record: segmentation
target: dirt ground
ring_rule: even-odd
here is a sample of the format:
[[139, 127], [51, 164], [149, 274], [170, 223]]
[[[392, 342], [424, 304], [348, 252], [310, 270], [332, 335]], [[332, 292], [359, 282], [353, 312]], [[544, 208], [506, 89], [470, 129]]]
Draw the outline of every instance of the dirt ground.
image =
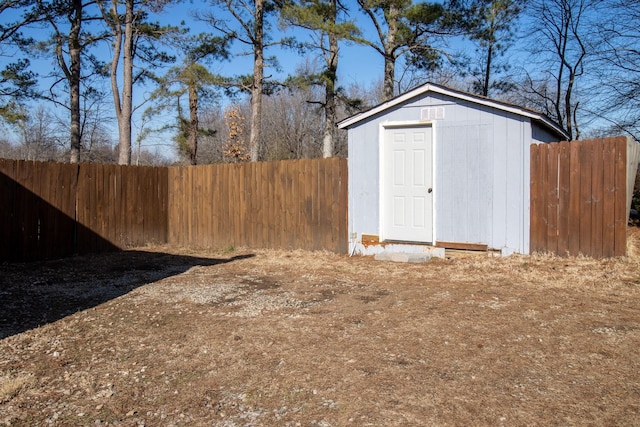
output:
[[0, 425], [58, 426], [383, 426], [404, 425], [427, 426], [551, 426], [640, 426], [640, 234], [632, 230], [629, 257], [604, 260], [545, 256], [497, 258], [459, 255], [422, 264], [403, 264], [325, 253], [234, 249], [199, 251], [165, 247], [151, 247], [123, 252], [36, 263], [0, 265]]

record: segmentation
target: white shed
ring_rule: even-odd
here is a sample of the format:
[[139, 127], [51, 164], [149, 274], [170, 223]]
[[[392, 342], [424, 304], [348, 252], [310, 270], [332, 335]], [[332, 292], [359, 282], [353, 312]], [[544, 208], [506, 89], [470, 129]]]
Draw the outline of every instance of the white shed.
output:
[[364, 112], [341, 121], [337, 127], [348, 130], [348, 157], [349, 179], [348, 224], [350, 253], [371, 254], [382, 252], [429, 252], [436, 248], [500, 249], [503, 254], [529, 253], [530, 144], [566, 140], [568, 135], [561, 127], [542, 114], [528, 109], [428, 83]]

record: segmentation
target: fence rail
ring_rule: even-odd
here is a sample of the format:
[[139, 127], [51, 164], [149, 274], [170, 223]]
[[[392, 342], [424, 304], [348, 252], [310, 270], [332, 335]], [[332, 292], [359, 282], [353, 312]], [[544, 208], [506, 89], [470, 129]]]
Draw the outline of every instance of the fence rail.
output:
[[345, 159], [316, 159], [276, 162], [161, 168], [90, 164], [61, 164], [0, 159], [0, 260], [19, 261], [61, 257], [73, 254], [102, 251], [154, 243], [163, 243], [209, 247], [241, 246], [279, 248], [323, 249], [338, 252], [347, 252], [347, 163]]
[[576, 255], [581, 254], [596, 257], [624, 256], [626, 252], [626, 231], [633, 181], [638, 162], [638, 145], [624, 137], [611, 138], [533, 145], [531, 149], [531, 173], [530, 246], [531, 252], [546, 251], [562, 255]]

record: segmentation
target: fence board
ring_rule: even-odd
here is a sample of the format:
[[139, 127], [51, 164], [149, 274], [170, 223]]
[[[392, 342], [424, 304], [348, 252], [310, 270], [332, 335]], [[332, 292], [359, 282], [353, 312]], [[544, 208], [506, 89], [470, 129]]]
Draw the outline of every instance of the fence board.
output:
[[291, 225], [290, 216], [291, 209], [285, 208], [290, 205], [292, 201], [290, 196], [290, 171], [288, 168], [288, 162], [282, 162], [278, 164], [277, 188], [280, 188], [280, 193], [278, 206], [280, 226], [279, 241], [279, 246], [283, 248], [291, 248], [291, 241], [293, 229]]
[[[4, 159], [0, 159], [0, 205], [5, 207], [14, 206], [15, 182], [8, 177], [14, 176], [13, 168], [16, 163]], [[0, 211], [0, 242], [12, 242], [13, 220], [14, 210], [3, 207]], [[9, 259], [11, 250], [8, 244], [0, 245], [0, 259]]]
[[0, 246], [0, 259], [11, 259], [12, 249], [9, 242], [14, 242], [14, 235], [18, 229], [14, 224], [16, 211], [5, 207], [15, 207], [15, 196], [17, 183], [9, 177], [16, 175], [14, 170], [16, 163], [5, 159], [0, 159], [0, 205], [6, 208], [0, 209], [0, 241], [6, 243]]
[[233, 197], [234, 192], [239, 190], [235, 187], [234, 180], [234, 173], [236, 165], [234, 164], [224, 165], [223, 186], [225, 190], [222, 201], [224, 210], [225, 219], [222, 231], [228, 246], [238, 246], [242, 243], [234, 239], [235, 232], [235, 228], [237, 225], [233, 210], [234, 206]]
[[564, 254], [569, 250], [569, 209], [570, 203], [569, 199], [570, 189], [570, 167], [565, 167], [570, 164], [570, 144], [567, 142], [561, 142], [558, 148], [559, 165], [558, 176], [558, 228], [557, 253]]
[[236, 241], [241, 242], [245, 245], [249, 242], [246, 236], [248, 220], [246, 199], [245, 199], [247, 192], [247, 187], [245, 181], [247, 173], [250, 169], [247, 164], [242, 167], [235, 168], [235, 178], [236, 182], [234, 188], [230, 191], [235, 195], [236, 201], [234, 204], [236, 211], [235, 217], [238, 224], [236, 228], [236, 235], [234, 236]]
[[539, 188], [540, 190], [540, 209], [543, 214], [539, 215], [542, 227], [540, 231], [540, 248], [547, 248], [547, 242], [548, 232], [547, 234], [548, 221], [547, 217], [548, 211], [548, 192], [545, 190], [548, 189], [548, 161], [547, 159], [548, 151], [541, 151], [539, 160], [540, 162], [540, 174], [541, 184]]
[[288, 163], [283, 162], [279, 164], [279, 183], [278, 188], [281, 189], [279, 212], [282, 233], [280, 233], [280, 243], [281, 247], [289, 248], [293, 248], [293, 243], [294, 225], [291, 220], [291, 210], [286, 207], [292, 206], [291, 187], [291, 172]]
[[276, 177], [276, 168], [274, 163], [272, 167], [267, 167], [266, 169], [268, 188], [267, 205], [268, 205], [266, 221], [266, 226], [268, 230], [265, 243], [266, 247], [276, 247], [271, 242], [275, 243], [277, 231], [276, 227], [277, 225], [277, 200], [276, 185], [275, 181]]
[[530, 210], [531, 214], [530, 223], [530, 249], [532, 253], [543, 249], [541, 246], [542, 239], [541, 234], [544, 229], [541, 223], [542, 219], [538, 214], [541, 210], [540, 206], [541, 202], [540, 197], [541, 177], [541, 167], [542, 163], [539, 158], [541, 153], [540, 145], [532, 144], [530, 151]]
[[615, 225], [614, 234], [615, 256], [623, 256], [626, 252], [626, 230], [628, 222], [628, 210], [626, 184], [627, 186], [627, 149], [626, 138], [622, 137], [616, 137], [613, 142], [615, 145], [615, 194], [614, 198], [615, 208]]
[[16, 171], [17, 182], [22, 189], [26, 189], [26, 192], [20, 192], [16, 194], [16, 203], [18, 208], [15, 220], [15, 225], [21, 234], [17, 234], [15, 249], [16, 253], [23, 257], [27, 252], [26, 242], [33, 238], [28, 220], [32, 217], [37, 218], [37, 216], [28, 209], [30, 205], [31, 207], [33, 202], [29, 203], [27, 196], [27, 194], [34, 194], [31, 188], [27, 186], [30, 181], [29, 177], [25, 175], [25, 163], [21, 162], [16, 165]]
[[50, 168], [43, 168], [42, 164], [38, 164], [37, 169], [38, 193], [42, 200], [53, 200], [53, 203], [48, 204], [43, 202], [39, 203], [39, 208], [38, 215], [40, 220], [38, 226], [37, 232], [38, 238], [38, 257], [46, 257], [49, 251], [48, 244], [48, 240], [55, 228], [55, 215], [54, 213], [56, 200], [55, 195], [55, 191], [49, 184], [51, 177]]
[[[36, 199], [22, 196], [20, 200], [21, 207], [19, 216], [20, 228], [23, 234], [18, 247], [19, 251], [23, 254], [33, 253], [37, 257], [38, 255], [35, 246], [37, 243], [37, 237], [34, 231], [38, 219], [37, 210], [40, 202]], [[34, 187], [35, 182], [34, 177], [35, 162], [30, 168], [25, 161], [24, 163], [19, 164], [18, 172], [19, 182], [24, 185], [31, 194], [37, 196], [37, 191]]]
[[605, 141], [598, 140], [593, 145], [591, 163], [591, 229], [590, 233], [591, 237], [591, 248], [589, 252], [591, 256], [599, 258], [602, 257], [603, 249], [603, 207], [602, 203], [604, 198], [603, 191], [603, 154]]
[[271, 183], [273, 194], [272, 203], [273, 203], [271, 212], [272, 216], [271, 221], [273, 225], [271, 229], [273, 245], [276, 247], [282, 247], [283, 237], [287, 232], [284, 228], [284, 220], [285, 204], [284, 200], [286, 191], [287, 190], [280, 185], [283, 172], [281, 169], [281, 163], [275, 162], [272, 169], [273, 174]]
[[306, 239], [308, 246], [315, 249], [315, 237], [313, 232], [311, 232], [312, 226], [315, 224], [316, 218], [314, 214], [314, 210], [313, 201], [317, 194], [316, 186], [317, 180], [317, 172], [309, 161], [305, 159], [302, 160], [304, 167], [304, 176], [306, 200], [305, 201], [306, 223], [309, 225], [306, 230]]
[[546, 190], [545, 196], [547, 211], [546, 217], [547, 227], [547, 246], [548, 250], [556, 253], [558, 249], [558, 198], [559, 194], [558, 190], [558, 150], [559, 144], [551, 144], [547, 151], [547, 163], [546, 176], [544, 181]]
[[223, 185], [223, 172], [225, 171], [224, 167], [210, 167], [214, 177], [214, 202], [212, 207], [216, 221], [212, 231], [216, 235], [221, 235], [221, 230], [225, 230], [225, 222], [226, 218], [223, 211], [224, 204], [222, 198], [225, 193], [226, 195], [226, 189]]
[[247, 207], [250, 220], [248, 223], [248, 245], [251, 247], [257, 247], [259, 241], [258, 234], [260, 218], [260, 212], [261, 206], [259, 200], [259, 195], [258, 184], [260, 180], [259, 170], [258, 166], [261, 163], [253, 162], [249, 164], [249, 185], [246, 190], [249, 202]]
[[579, 252], [583, 254], [590, 254], [591, 248], [591, 216], [592, 212], [591, 205], [591, 171], [592, 163], [591, 163], [593, 147], [595, 141], [584, 141], [580, 143], [580, 158], [581, 167], [580, 174], [580, 232], [579, 236], [580, 246]]
[[581, 217], [580, 200], [581, 174], [580, 151], [580, 144], [573, 142], [570, 146], [570, 179], [569, 202], [569, 215], [572, 221], [569, 221], [568, 240], [569, 244], [568, 249], [568, 254], [578, 254], [580, 250], [580, 227]]
[[[167, 192], [167, 218], [172, 218], [177, 207], [179, 202], [178, 198], [179, 194], [175, 194], [171, 192]], [[179, 168], [175, 167], [170, 167], [172, 168], [168, 168], [167, 174], [167, 178], [168, 186], [172, 188], [176, 186], [176, 180], [178, 180], [179, 172]], [[175, 231], [175, 228], [172, 228], [172, 222], [167, 220], [167, 241], [172, 241], [177, 244], [180, 244], [177, 241], [177, 236], [174, 235]], [[179, 218], [175, 218], [174, 221], [179, 221]]]
[[194, 241], [198, 243], [198, 235], [194, 233], [193, 226], [193, 221], [194, 211], [197, 211], [197, 206], [196, 204], [197, 200], [194, 196], [193, 168], [183, 168], [184, 178], [183, 186], [181, 188], [185, 195], [185, 203], [183, 207], [187, 206], [191, 208], [183, 214], [183, 219], [185, 227], [184, 233], [186, 237], [187, 241]]
[[603, 242], [602, 256], [606, 257], [611, 257], [615, 255], [615, 189], [616, 185], [615, 178], [615, 144], [608, 140], [604, 145], [603, 150]]

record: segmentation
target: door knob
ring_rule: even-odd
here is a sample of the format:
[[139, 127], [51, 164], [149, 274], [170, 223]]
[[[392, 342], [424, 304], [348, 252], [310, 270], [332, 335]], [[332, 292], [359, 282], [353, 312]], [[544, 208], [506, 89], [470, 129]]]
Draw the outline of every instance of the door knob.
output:
[[431, 188], [429, 188], [428, 191], [428, 193], [432, 193], [433, 189]]

